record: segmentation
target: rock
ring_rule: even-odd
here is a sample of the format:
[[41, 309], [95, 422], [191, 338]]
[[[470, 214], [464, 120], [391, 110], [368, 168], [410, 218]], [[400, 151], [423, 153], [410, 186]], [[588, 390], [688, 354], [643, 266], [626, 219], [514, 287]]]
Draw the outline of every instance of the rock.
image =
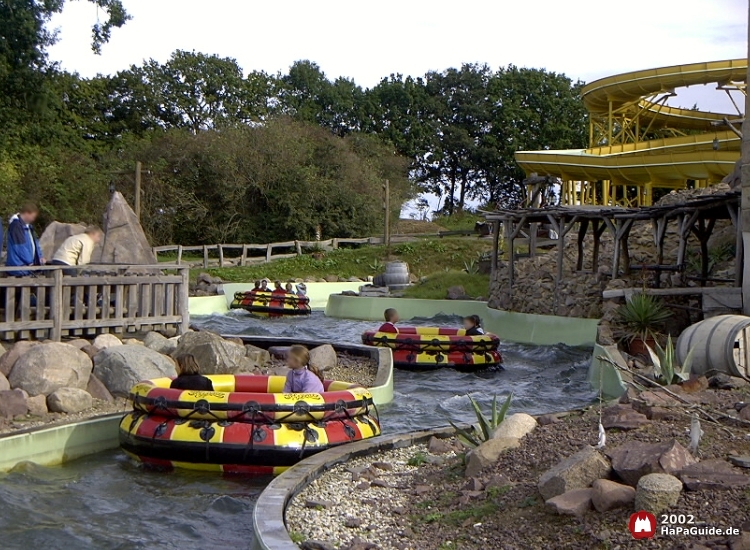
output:
[[650, 418], [650, 409], [654, 407], [660, 407], [669, 408], [679, 403], [678, 401], [663, 392], [648, 390], [640, 393], [637, 398], [631, 400], [631, 404], [635, 410], [645, 415]]
[[244, 343], [242, 339], [238, 337], [228, 337], [223, 339], [225, 340], [225, 341], [236, 345], [244, 347]]
[[146, 335], [142, 343], [148, 348], [165, 355], [171, 355], [176, 349], [179, 343], [175, 340], [169, 339], [159, 333], [154, 331], [150, 331]]
[[133, 338], [128, 338], [130, 339], [126, 339], [122, 340], [122, 344], [125, 345], [138, 345], [143, 346], [145, 345], [143, 341]]
[[44, 230], [39, 239], [40, 245], [43, 253], [43, 257], [50, 259], [66, 239], [72, 236], [85, 232], [86, 226], [81, 224], [69, 223], [64, 223], [52, 221]]
[[83, 352], [67, 344], [53, 342], [45, 345], [34, 346], [17, 360], [9, 377], [9, 381], [12, 387], [24, 389], [30, 395], [48, 395], [60, 388], [65, 387], [85, 389], [92, 370], [92, 360]]
[[271, 355], [268, 350], [249, 344], [244, 346], [246, 351], [246, 356], [252, 361], [258, 365], [258, 366], [263, 367], [268, 364], [271, 360]]
[[743, 468], [750, 469], [750, 456], [744, 455], [746, 456], [731, 456], [727, 459], [734, 465]]
[[269, 354], [275, 358], [285, 360], [287, 359], [290, 347], [291, 346], [272, 346], [268, 348]]
[[572, 515], [578, 517], [583, 516], [587, 511], [591, 509], [592, 501], [592, 489], [588, 488], [581, 488], [568, 491], [545, 501], [545, 504], [553, 508], [559, 515]]
[[475, 478], [470, 478], [467, 482], [461, 489], [461, 491], [476, 492], [481, 492], [484, 488], [483, 484], [479, 479]]
[[468, 453], [466, 457], [466, 469], [465, 473], [466, 477], [475, 477], [479, 475], [481, 471], [493, 464], [498, 460], [501, 454], [507, 450], [520, 447], [520, 440], [513, 438], [499, 438], [488, 440]]
[[307, 499], [304, 504], [306, 508], [324, 509], [328, 509], [333, 506], [333, 502], [325, 500], [311, 499]]
[[414, 489], [414, 494], [418, 496], [421, 495], [429, 494], [432, 490], [431, 486], [427, 485], [416, 485]]
[[389, 463], [385, 462], [374, 462], [373, 464], [372, 462], [372, 467], [383, 471], [393, 471], [394, 469], [393, 465]]
[[114, 192], [104, 214], [104, 220], [103, 227], [105, 235], [100, 247], [95, 248], [91, 263], [140, 265], [154, 265], [158, 263], [151, 246], [143, 230], [138, 218], [120, 192]]
[[355, 487], [356, 490], [365, 490], [369, 488], [370, 488], [370, 483], [366, 481], [363, 481], [358, 484]]
[[91, 374], [87, 385], [86, 390], [93, 398], [106, 402], [114, 402], [114, 398], [103, 383], [93, 374]]
[[384, 488], [392, 488], [392, 485], [386, 481], [381, 479], [376, 479], [371, 482], [371, 486], [373, 487]]
[[746, 475], [726, 461], [721, 459], [712, 459], [703, 461], [687, 466], [680, 472], [679, 476], [686, 488], [693, 491], [727, 489], [738, 488], [750, 486], [750, 476]]
[[93, 400], [91, 395], [83, 389], [75, 388], [63, 387], [50, 394], [47, 398], [47, 406], [51, 412], [68, 413], [68, 414], [77, 413], [90, 408], [93, 406]]
[[452, 445], [443, 439], [437, 438], [433, 436], [430, 439], [428, 443], [428, 452], [436, 455], [440, 455], [449, 453], [453, 451], [454, 449]]
[[6, 377], [4, 375], [0, 374], [0, 391], [7, 391], [11, 389], [10, 384]]
[[38, 342], [24, 341], [17, 342], [7, 351], [0, 358], [0, 373], [7, 377], [8, 377], [17, 360], [33, 347], [38, 345]]
[[635, 495], [635, 489], [630, 486], [621, 484], [605, 479], [597, 479], [592, 485], [592, 494], [591, 498], [594, 508], [600, 512], [604, 512], [616, 508], [628, 506], [634, 501]]
[[252, 372], [254, 366], [249, 361], [245, 361], [246, 357], [246, 352], [245, 348], [225, 340], [217, 334], [207, 331], [186, 333], [181, 338], [178, 346], [171, 356], [176, 357], [183, 354], [192, 354], [195, 358], [202, 374], [233, 374], [243, 372]]
[[537, 417], [537, 423], [542, 426], [553, 424], [559, 422], [558, 416], [554, 414], [545, 414]]
[[7, 390], [5, 391], [0, 391], [0, 417], [12, 418], [19, 415], [24, 415], [27, 413], [28, 409], [26, 397], [22, 391], [18, 390]]
[[729, 550], [750, 550], [750, 531], [744, 530], [740, 535], [731, 537], [729, 539]]
[[315, 367], [323, 371], [336, 367], [338, 359], [335, 350], [332, 345], [326, 343], [325, 345], [319, 346], [310, 350], [310, 366]]
[[291, 370], [289, 367], [283, 366], [280, 366], [270, 369], [269, 373], [270, 375], [286, 377]]
[[127, 396], [131, 388], [138, 382], [152, 378], [173, 377], [177, 375], [174, 362], [170, 358], [143, 346], [118, 346], [100, 352], [94, 359], [94, 374], [105, 386], [111, 394], [122, 397]]
[[105, 333], [106, 334], [101, 334], [96, 337], [93, 342], [93, 345], [100, 350], [108, 349], [112, 347], [119, 346], [123, 345], [122, 341], [113, 334]]
[[323, 541], [312, 540], [308, 540], [301, 543], [301, 550], [336, 550], [335, 545], [331, 543]]
[[739, 417], [744, 420], [749, 421], [750, 421], [750, 405], [748, 405], [744, 407], [739, 411]]
[[93, 360], [94, 357], [98, 354], [100, 350], [94, 346], [89, 344], [90, 345], [83, 346], [81, 349], [82, 352], [86, 354], [89, 358]]
[[645, 415], [633, 410], [632, 406], [619, 404], [607, 408], [602, 411], [602, 426], [607, 429], [615, 428], [627, 430], [639, 428], [650, 421]]
[[632, 387], [628, 386], [626, 392], [620, 397], [619, 402], [621, 404], [630, 404], [633, 400], [638, 398], [638, 392]]
[[686, 393], [694, 393], [698, 392], [703, 391], [709, 388], [709, 382], [705, 376], [701, 376], [696, 378], [692, 378], [683, 382], [681, 386], [682, 390]]
[[92, 345], [90, 344], [92, 343], [87, 340], [82, 338], [77, 338], [79, 339], [74, 339], [69, 341], [63, 342], [78, 349], [82, 349], [87, 346]]
[[46, 396], [42, 395], [35, 396], [26, 398], [26, 402], [28, 409], [28, 413], [33, 416], [42, 417], [48, 413], [47, 400]]
[[696, 461], [685, 448], [675, 440], [659, 443], [645, 443], [638, 441], [629, 441], [607, 452], [612, 462], [612, 468], [623, 481], [629, 485], [636, 486], [642, 476], [654, 473], [676, 474], [681, 471], [687, 466], [695, 463]]
[[[746, 388], [750, 383], [741, 378], [730, 376], [726, 374], [716, 374], [709, 379], [709, 387], [724, 390], [731, 390]], [[1, 367], [1, 359], [0, 361], [0, 369]]]
[[525, 413], [516, 413], [504, 419], [496, 429], [493, 434], [493, 438], [513, 438], [520, 439], [531, 432], [537, 425], [537, 421], [532, 416]]
[[645, 475], [639, 479], [636, 489], [635, 500], [635, 510], [645, 510], [655, 515], [657, 515], [676, 505], [679, 499], [682, 489], [682, 482], [672, 475], [660, 473], [654, 473]]
[[450, 300], [469, 300], [472, 298], [467, 295], [465, 290], [463, 286], [459, 285], [453, 286], [448, 288], [446, 297]]
[[326, 282], [337, 282], [339, 281], [339, 277], [336, 275], [330, 274], [326, 276], [324, 280]]
[[347, 517], [344, 521], [344, 526], [348, 528], [357, 528], [361, 527], [363, 523], [364, 523], [362, 519], [355, 517]]
[[545, 501], [575, 489], [588, 488], [594, 480], [608, 477], [611, 470], [611, 465], [605, 456], [592, 447], [588, 446], [564, 459], [542, 475], [538, 484], [538, 489]]

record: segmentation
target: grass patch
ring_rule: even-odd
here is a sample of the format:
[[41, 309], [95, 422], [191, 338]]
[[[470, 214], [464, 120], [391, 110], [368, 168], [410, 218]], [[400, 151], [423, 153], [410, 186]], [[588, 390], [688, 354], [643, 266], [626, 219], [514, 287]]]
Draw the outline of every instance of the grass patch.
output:
[[427, 458], [425, 453], [420, 451], [416, 453], [407, 461], [407, 465], [414, 467], [418, 467], [426, 463]]
[[[342, 279], [353, 277], [364, 279], [382, 272], [384, 263], [389, 258], [385, 246], [368, 246], [360, 248], [342, 249], [326, 252], [322, 258], [316, 259], [309, 254], [293, 258], [255, 266], [207, 269], [199, 268], [190, 270], [195, 278], [199, 272], [206, 271], [229, 282], [249, 282], [265, 277], [274, 280], [284, 281], [295, 278], [323, 278], [329, 275], [335, 275]], [[491, 241], [485, 239], [469, 238], [429, 238], [392, 246], [390, 259], [408, 262], [411, 272], [421, 277], [439, 272], [452, 271], [461, 271], [467, 262], [474, 260], [491, 249]], [[482, 295], [486, 296], [488, 283], [484, 282]], [[484, 276], [485, 282], [489, 278]]]
[[473, 230], [477, 221], [484, 221], [483, 217], [475, 213], [463, 211], [464, 212], [457, 212], [450, 216], [435, 216], [432, 221], [446, 230], [452, 231], [463, 230]]
[[405, 290], [405, 296], [410, 298], [433, 299], [446, 299], [446, 292], [449, 287], [456, 286], [463, 286], [467, 294], [473, 298], [481, 296], [486, 299], [489, 293], [489, 276], [481, 274], [471, 274], [456, 269], [446, 272], [438, 272], [428, 276], [425, 281], [414, 285]]
[[306, 541], [307, 540], [306, 536], [301, 533], [293, 531], [289, 533], [291, 540], [296, 544], [300, 544]]

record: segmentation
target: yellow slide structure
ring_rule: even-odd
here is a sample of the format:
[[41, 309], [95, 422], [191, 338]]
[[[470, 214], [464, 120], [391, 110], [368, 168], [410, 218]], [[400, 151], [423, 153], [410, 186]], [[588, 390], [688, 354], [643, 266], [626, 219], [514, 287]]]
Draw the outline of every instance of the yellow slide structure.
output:
[[730, 91], [746, 92], [747, 59], [730, 60], [674, 66], [626, 73], [597, 80], [585, 86], [582, 92], [584, 104], [590, 116], [590, 145], [588, 149], [566, 150], [518, 151], [515, 158], [527, 174], [562, 178], [561, 203], [566, 204], [594, 204], [651, 205], [653, 188], [682, 189], [690, 182], [699, 187], [716, 183], [732, 172], [740, 154], [740, 139], [735, 126], [743, 116], [738, 108], [735, 114], [717, 113], [667, 106], [666, 102], [681, 87], [716, 83], [717, 89], [725, 91], [737, 108]]

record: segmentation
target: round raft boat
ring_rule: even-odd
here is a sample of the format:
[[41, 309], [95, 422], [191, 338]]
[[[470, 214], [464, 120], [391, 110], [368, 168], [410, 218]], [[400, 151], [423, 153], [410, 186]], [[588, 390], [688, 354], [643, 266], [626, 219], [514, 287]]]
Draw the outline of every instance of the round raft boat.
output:
[[216, 392], [170, 389], [171, 378], [163, 378], [142, 382], [133, 387], [129, 396], [135, 409], [121, 419], [119, 434], [121, 446], [128, 454], [146, 464], [163, 468], [177, 467], [233, 473], [278, 474], [303, 458], [334, 446], [380, 435], [379, 422], [370, 391], [345, 382], [325, 381], [326, 392], [320, 394], [282, 394], [285, 377], [245, 375], [210, 375]]
[[250, 291], [235, 292], [234, 298], [230, 305], [230, 309], [244, 309], [252, 313], [257, 316], [270, 317], [295, 316], [310, 315], [311, 309], [309, 301], [309, 297], [286, 292], [251, 290]]
[[481, 370], [501, 364], [502, 358], [498, 351], [499, 339], [494, 333], [467, 337], [466, 330], [435, 327], [399, 327], [399, 333], [367, 331], [362, 334], [362, 343], [369, 345], [393, 348], [394, 366], [404, 369], [417, 370], [427, 370], [447, 367], [469, 371]]

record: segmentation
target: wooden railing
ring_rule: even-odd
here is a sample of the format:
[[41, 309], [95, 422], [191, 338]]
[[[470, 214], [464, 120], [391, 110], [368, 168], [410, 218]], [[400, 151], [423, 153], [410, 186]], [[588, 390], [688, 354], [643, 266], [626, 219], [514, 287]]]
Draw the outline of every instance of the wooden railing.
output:
[[[26, 339], [30, 338], [59, 340], [67, 336], [90, 336], [106, 332], [124, 333], [173, 327], [181, 334], [189, 327], [188, 295], [189, 267], [163, 264], [156, 266], [125, 266], [105, 265], [87, 266], [72, 273], [57, 266], [28, 267], [20, 268], [0, 267], [0, 338], [4, 340]], [[15, 276], [20, 271], [31, 271], [32, 276]]]

